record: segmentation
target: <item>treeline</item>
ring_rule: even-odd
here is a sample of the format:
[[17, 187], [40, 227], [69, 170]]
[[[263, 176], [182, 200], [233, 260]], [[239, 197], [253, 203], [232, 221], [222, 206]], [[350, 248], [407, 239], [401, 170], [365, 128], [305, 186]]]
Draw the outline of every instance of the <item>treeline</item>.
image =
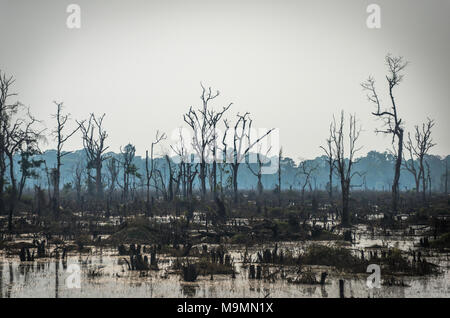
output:
[[[281, 161], [281, 190], [295, 190], [300, 191], [306, 183], [306, 191], [315, 190], [327, 190], [329, 186], [329, 170], [326, 156], [321, 156], [313, 159], [297, 162], [288, 157], [283, 157]], [[394, 156], [387, 152], [382, 153], [375, 151], [370, 151], [367, 155], [360, 158], [354, 169], [360, 174], [351, 181], [354, 189], [363, 190], [390, 191], [392, 184], [393, 173], [395, 164]], [[84, 150], [78, 150], [68, 154], [62, 159], [61, 176], [61, 184], [65, 189], [76, 190], [77, 180], [81, 177], [81, 183], [82, 191], [87, 191], [88, 186], [86, 170], [81, 168], [86, 165], [87, 159]], [[433, 155], [427, 155], [425, 159], [428, 164], [426, 174], [429, 168], [430, 179], [425, 182], [432, 184], [426, 188], [434, 192], [446, 193], [446, 173], [450, 160], [450, 156], [443, 158]], [[145, 187], [143, 175], [145, 171], [145, 157], [135, 156], [132, 161], [134, 171], [129, 176], [131, 183], [132, 191], [138, 191]], [[33, 167], [33, 173], [26, 180], [25, 191], [33, 191], [35, 186], [45, 189], [49, 187], [44, 163], [38, 167]], [[239, 172], [238, 180], [239, 188], [243, 190], [257, 190], [257, 178], [245, 163]], [[402, 191], [416, 191], [416, 182], [415, 177], [405, 169], [401, 177], [400, 184]], [[48, 150], [40, 154], [35, 155], [31, 158], [37, 162], [45, 162], [50, 167], [55, 166], [56, 150]], [[262, 176], [262, 185], [264, 190], [276, 190], [278, 183], [278, 175], [275, 173]], [[164, 157], [156, 157], [154, 162], [162, 171], [162, 175], [169, 176], [169, 171], [167, 161]], [[222, 180], [221, 187], [227, 191], [231, 191], [231, 171], [229, 167], [224, 173]], [[124, 188], [124, 169], [119, 167], [117, 182], [119, 190]], [[15, 174], [20, 176], [22, 172], [20, 163], [21, 155], [15, 155]], [[110, 178], [108, 168], [103, 166], [102, 170], [103, 180], [103, 186], [106, 187], [106, 181]], [[118, 162], [122, 161], [120, 153], [108, 152], [108, 156]], [[303, 161], [306, 166], [313, 168], [309, 177], [302, 170]], [[339, 191], [338, 179], [334, 178], [332, 182], [336, 192]], [[193, 187], [196, 191], [200, 185], [197, 177], [193, 183]], [[172, 165], [176, 167], [177, 158], [171, 158]], [[250, 163], [251, 168], [255, 169], [258, 164]], [[414, 160], [414, 166], [419, 166], [418, 160]], [[211, 170], [212, 166], [209, 164], [207, 170]], [[210, 189], [209, 179], [206, 186]]]
[[[200, 107], [189, 107], [182, 117], [186, 126], [179, 129], [177, 141], [169, 143], [170, 151], [159, 155], [157, 149], [167, 138], [166, 133], [158, 131], [146, 150], [145, 158], [137, 157], [135, 146], [130, 143], [122, 147], [119, 154], [110, 153], [106, 114], [90, 114], [86, 119], [74, 120], [65, 110], [62, 102], [55, 102], [55, 113], [51, 115], [53, 124], [49, 131], [43, 129], [28, 107], [19, 102], [14, 87], [14, 77], [0, 73], [0, 212], [8, 214], [8, 226], [11, 231], [13, 215], [28, 185], [34, 185], [31, 205], [40, 212], [42, 206], [50, 209], [57, 220], [63, 210], [62, 197], [73, 196], [78, 209], [93, 205], [97, 211], [110, 211], [112, 205], [128, 206], [132, 202], [138, 200], [147, 216], [151, 214], [156, 201], [171, 202], [180, 197], [186, 204], [187, 211], [193, 212], [193, 198], [205, 202], [213, 199], [220, 214], [225, 215], [225, 201], [239, 205], [241, 198], [239, 191], [245, 189], [255, 189], [257, 202], [264, 200], [264, 190], [272, 190], [278, 206], [283, 206], [282, 191], [289, 190], [299, 191], [302, 203], [306, 192], [325, 189], [332, 204], [339, 198], [343, 225], [348, 225], [351, 193], [355, 188], [392, 191], [392, 205], [388, 213], [392, 215], [399, 212], [399, 192], [409, 190], [416, 191], [425, 203], [433, 190], [447, 193], [448, 177], [448, 157], [444, 160], [429, 154], [434, 144], [431, 133], [435, 121], [431, 119], [417, 125], [413, 131], [407, 132], [402, 121], [400, 108], [395, 97], [396, 90], [404, 78], [403, 72], [407, 65], [403, 58], [389, 55], [385, 58], [387, 69], [386, 86], [389, 99], [385, 105], [379, 96], [374, 77], [361, 84], [374, 108], [370, 114], [380, 119], [380, 128], [375, 132], [390, 135], [392, 142], [392, 154], [372, 152], [361, 158], [360, 131], [355, 115], [332, 116], [328, 137], [321, 146], [325, 156], [297, 163], [283, 155], [281, 146], [277, 142], [277, 129], [256, 130], [249, 113], [233, 113], [233, 102], [219, 109], [211, 105], [221, 93], [201, 85]], [[82, 138], [83, 151], [72, 152], [65, 149], [65, 143], [72, 138]], [[55, 140], [56, 149], [42, 154], [40, 146], [44, 138]], [[76, 128], [68, 129], [70, 121]]]

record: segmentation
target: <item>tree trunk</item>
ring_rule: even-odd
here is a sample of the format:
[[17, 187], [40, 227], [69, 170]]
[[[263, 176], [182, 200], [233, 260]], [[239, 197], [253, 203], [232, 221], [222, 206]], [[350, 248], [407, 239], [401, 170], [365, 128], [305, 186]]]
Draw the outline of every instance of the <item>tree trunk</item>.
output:
[[281, 208], [282, 203], [281, 194], [281, 159], [282, 157], [281, 153], [281, 149], [279, 153], [278, 164], [278, 203]]
[[199, 175], [201, 182], [201, 193], [202, 199], [205, 199], [206, 197], [206, 164], [204, 160], [202, 160], [202, 161], [200, 164], [200, 171]]
[[329, 172], [329, 195], [330, 201], [332, 201], [333, 195], [332, 191], [333, 189], [332, 183], [333, 175], [333, 164], [331, 161], [329, 164], [330, 171]]
[[425, 204], [426, 200], [426, 182], [425, 169], [423, 163], [423, 158], [421, 158], [420, 161], [420, 165], [422, 180], [422, 200]]
[[103, 196], [103, 192], [101, 176], [101, 172], [102, 166], [101, 161], [96, 167], [96, 184], [97, 198], [101, 199]]
[[4, 194], [4, 176], [3, 172], [0, 176], [0, 210], [3, 214], [3, 211], [5, 211]]
[[393, 213], [396, 214], [398, 213], [399, 188], [399, 184], [401, 165], [402, 161], [403, 139], [403, 131], [399, 127], [399, 131], [397, 135], [398, 137], [398, 152], [395, 165], [395, 171], [393, 183], [392, 188], [392, 203]]
[[59, 189], [59, 177], [57, 169], [55, 172], [56, 174], [54, 182], [54, 189], [53, 208], [53, 212], [54, 212], [56, 217], [60, 216], [59, 215], [59, 196], [60, 198]]
[[348, 226], [350, 225], [349, 218], [349, 182], [343, 182], [342, 185], [342, 223], [344, 226]]
[[216, 154], [216, 148], [214, 145], [213, 154], [213, 164], [212, 168], [213, 180], [213, 190], [214, 198], [218, 197], [217, 196], [217, 171]]
[[419, 177], [415, 175], [414, 177], [415, 177], [416, 192], [417, 196], [419, 195], [420, 187], [420, 179]]
[[263, 190], [263, 185], [261, 179], [262, 178], [261, 171], [258, 175], [258, 183], [257, 185], [258, 197], [261, 198]]
[[238, 203], [238, 179], [237, 181], [238, 174], [239, 164], [234, 164], [232, 168], [233, 168], [233, 187], [234, 203]]
[[8, 229], [11, 233], [12, 229], [12, 220], [15, 208], [16, 203], [17, 195], [16, 183], [14, 175], [14, 170], [13, 155], [9, 156], [10, 166], [10, 170], [11, 188], [11, 192], [9, 202], [8, 226]]
[[57, 166], [55, 172], [54, 188], [53, 207], [53, 211], [56, 217], [60, 216], [59, 215], [60, 197], [60, 190], [59, 192], [60, 186], [60, 174], [61, 160], [61, 156], [59, 152], [57, 154]]

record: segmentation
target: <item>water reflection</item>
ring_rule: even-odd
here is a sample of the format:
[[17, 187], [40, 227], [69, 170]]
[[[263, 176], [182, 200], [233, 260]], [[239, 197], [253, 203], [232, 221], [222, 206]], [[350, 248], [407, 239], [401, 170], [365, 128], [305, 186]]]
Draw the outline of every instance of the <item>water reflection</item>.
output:
[[3, 298], [3, 262], [0, 261], [0, 298]]
[[[284, 279], [278, 279], [271, 281], [248, 279], [248, 268], [244, 267], [241, 261], [242, 248], [235, 246], [229, 246], [236, 268], [236, 278], [232, 279], [230, 275], [214, 275], [214, 279], [210, 281], [210, 276], [200, 276], [196, 283], [183, 283], [178, 274], [170, 274], [170, 266], [175, 259], [168, 257], [161, 259], [159, 271], [140, 272], [127, 270], [116, 250], [109, 248], [94, 248], [90, 254], [73, 253], [66, 255], [65, 259], [38, 259], [33, 262], [20, 262], [18, 258], [0, 254], [0, 297], [54, 297], [58, 298], [73, 297], [217, 297], [221, 298], [234, 297], [311, 297], [333, 298], [339, 297], [339, 279], [345, 279], [344, 292], [346, 297], [450, 297], [449, 287], [450, 275], [448, 270], [449, 260], [447, 255], [427, 255], [428, 260], [441, 266], [444, 274], [424, 277], [403, 276], [404, 283], [411, 287], [393, 286], [383, 286], [379, 289], [369, 289], [366, 285], [367, 274], [345, 276], [341, 273], [318, 267], [313, 269], [319, 278], [321, 272], [326, 270], [329, 274], [325, 285], [291, 284]], [[67, 288], [63, 281], [70, 275], [66, 270], [69, 264], [79, 264], [81, 268], [81, 289]], [[304, 250], [310, 242], [281, 242], [278, 247], [288, 249], [297, 253]], [[371, 240], [370, 235], [366, 238], [362, 237], [358, 243], [351, 248], [358, 251]], [[397, 238], [391, 239], [378, 239], [391, 246], [398, 242]], [[249, 248], [249, 252], [253, 253], [262, 248], [261, 246]], [[407, 248], [407, 243], [399, 242], [399, 246]], [[328, 242], [320, 242], [324, 244], [331, 244]]]
[[193, 297], [195, 296], [197, 291], [198, 285], [190, 285], [184, 284], [186, 285], [182, 285], [182, 292], [184, 296], [189, 297]]
[[59, 288], [59, 260], [56, 260], [55, 263], [55, 298], [59, 298], [59, 292], [58, 294]]

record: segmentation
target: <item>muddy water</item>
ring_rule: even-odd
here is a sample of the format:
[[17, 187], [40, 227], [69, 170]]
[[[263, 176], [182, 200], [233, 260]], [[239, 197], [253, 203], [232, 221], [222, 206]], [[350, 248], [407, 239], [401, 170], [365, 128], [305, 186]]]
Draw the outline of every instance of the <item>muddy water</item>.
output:
[[[247, 268], [242, 264], [243, 250], [236, 246], [229, 246], [238, 273], [234, 279], [229, 275], [215, 275], [213, 279], [201, 276], [195, 283], [186, 283], [181, 280], [179, 275], [172, 272], [170, 268], [175, 259], [170, 257], [161, 257], [159, 264], [160, 270], [143, 273], [128, 271], [122, 256], [118, 255], [115, 249], [93, 248], [89, 254], [69, 254], [67, 262], [53, 259], [40, 259], [34, 262], [20, 262], [17, 256], [11, 257], [0, 253], [0, 297], [217, 297], [221, 298], [242, 297], [339, 297], [339, 279], [345, 279], [345, 297], [450, 297], [450, 263], [448, 254], [431, 255], [426, 259], [440, 266], [443, 274], [423, 277], [401, 277], [408, 287], [392, 286], [383, 286], [379, 289], [369, 289], [366, 285], [367, 274], [350, 275], [333, 271], [329, 268], [314, 266], [310, 268], [319, 276], [323, 270], [329, 273], [326, 285], [290, 284], [284, 278], [273, 281], [257, 280], [249, 280]], [[396, 246], [404, 250], [414, 249], [414, 238], [401, 239], [394, 236], [373, 238], [360, 236], [358, 241], [357, 233], [357, 243], [347, 247], [354, 250], [375, 245]], [[73, 282], [73, 276], [67, 270], [72, 263], [80, 267], [81, 288], [71, 287], [67, 282]], [[303, 250], [310, 242], [291, 242], [289, 243], [279, 243], [279, 248], [287, 249], [295, 253]], [[248, 250], [251, 255], [264, 246], [259, 246]], [[329, 242], [315, 242], [322, 244], [334, 244]], [[274, 272], [278, 268], [274, 267], [268, 270]]]

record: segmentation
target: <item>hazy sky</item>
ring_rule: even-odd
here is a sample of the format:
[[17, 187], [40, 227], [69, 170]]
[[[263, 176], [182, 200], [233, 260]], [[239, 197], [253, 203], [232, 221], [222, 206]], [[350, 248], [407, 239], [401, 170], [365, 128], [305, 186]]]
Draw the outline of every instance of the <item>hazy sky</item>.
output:
[[[404, 81], [396, 92], [399, 112], [409, 130], [429, 117], [438, 120], [433, 133], [437, 145], [431, 153], [442, 155], [450, 154], [448, 121], [450, 117], [450, 0], [420, 1], [377, 1], [221, 0], [101, 1], [97, 0], [45, 1], [0, 0], [0, 69], [17, 78], [15, 89], [21, 102], [31, 107], [32, 113], [41, 119], [49, 129], [54, 125], [50, 116], [55, 111], [54, 100], [62, 101], [74, 119], [87, 118], [90, 112], [106, 113], [105, 124], [109, 134], [108, 142], [114, 152], [130, 141], [135, 144], [140, 156], [149, 148], [157, 128], [169, 133], [183, 124], [182, 114], [192, 105], [200, 105], [200, 81], [219, 90], [221, 95], [213, 105], [218, 108], [234, 101], [229, 117], [239, 112], [250, 111], [255, 127], [278, 127], [285, 154], [295, 159], [314, 157], [323, 153], [319, 148], [327, 136], [330, 119], [342, 109], [356, 114], [364, 128], [361, 138], [363, 154], [371, 150], [385, 151], [390, 145], [390, 138], [375, 134], [374, 130], [380, 123], [369, 113], [373, 110], [359, 84], [371, 74], [376, 77], [383, 100], [387, 102], [384, 57], [389, 52], [395, 55], [403, 55], [410, 62]], [[68, 29], [66, 8], [71, 2], [81, 6], [81, 29]], [[381, 29], [368, 29], [366, 8], [371, 2], [381, 6]], [[68, 142], [66, 149], [82, 148], [80, 135]], [[51, 141], [44, 148], [54, 147]]]

